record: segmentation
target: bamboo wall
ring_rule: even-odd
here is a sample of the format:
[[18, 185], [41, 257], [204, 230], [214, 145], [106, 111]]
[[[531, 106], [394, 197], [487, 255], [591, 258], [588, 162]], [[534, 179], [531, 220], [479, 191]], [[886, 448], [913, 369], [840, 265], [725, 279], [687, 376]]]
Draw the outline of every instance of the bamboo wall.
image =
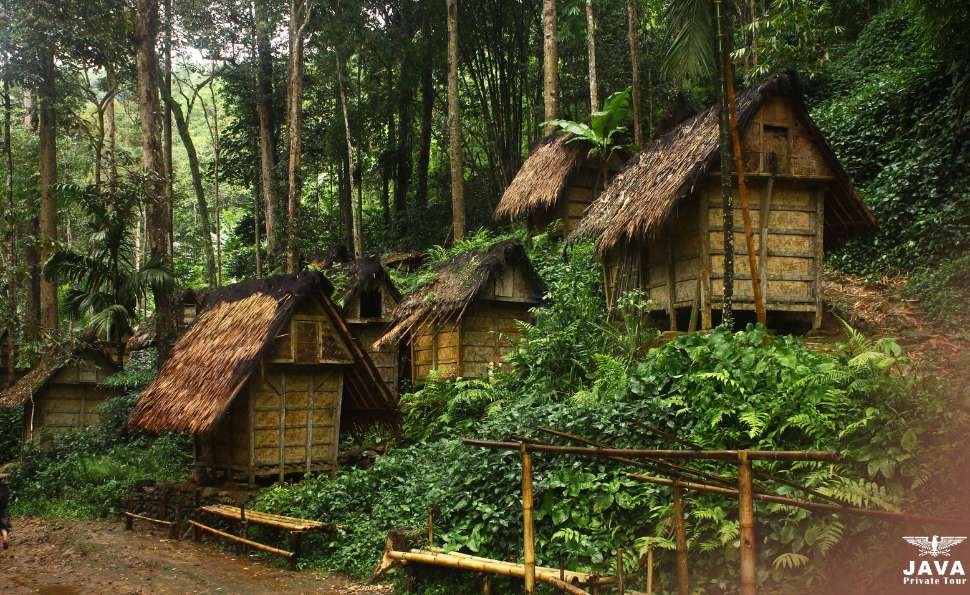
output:
[[[767, 312], [784, 313], [811, 322], [815, 328], [821, 323], [821, 276], [824, 253], [824, 224], [825, 198], [833, 175], [807, 130], [795, 116], [785, 98], [777, 98], [764, 105], [746, 131], [744, 139], [749, 208]], [[641, 288], [655, 304], [655, 311], [666, 315], [672, 330], [678, 330], [678, 317], [682, 325], [697, 301], [700, 328], [711, 328], [713, 311], [719, 310], [723, 300], [724, 242], [723, 211], [719, 171], [697, 184], [698, 190], [677, 204], [673, 213], [655, 236], [614, 251], [604, 259], [605, 283], [610, 304], [628, 289]], [[751, 276], [745, 240], [743, 217], [734, 181], [734, 309], [754, 310]]]
[[267, 368], [264, 374], [255, 373], [214, 430], [208, 434], [195, 438], [196, 465], [208, 475], [252, 482], [258, 477], [279, 476], [294, 473], [308, 473], [335, 470], [337, 457], [343, 382], [343, 367], [335, 365], [316, 366], [276, 365]]
[[491, 366], [500, 364], [501, 358], [509, 352], [522, 335], [516, 321], [531, 321], [530, 309], [542, 299], [521, 267], [510, 267], [500, 274], [494, 275], [477, 300], [466, 309], [459, 321], [431, 326], [425, 325], [417, 330], [412, 340], [412, 378], [416, 384], [427, 379], [432, 369], [436, 369], [441, 377], [484, 377]]
[[28, 402], [26, 430], [28, 439], [38, 440], [46, 433], [56, 433], [87, 426], [97, 423], [100, 419], [96, 408], [108, 398], [120, 394], [119, 390], [97, 386], [110, 375], [111, 371], [98, 365], [95, 361], [86, 358], [67, 365], [54, 375], [33, 397], [33, 406]]

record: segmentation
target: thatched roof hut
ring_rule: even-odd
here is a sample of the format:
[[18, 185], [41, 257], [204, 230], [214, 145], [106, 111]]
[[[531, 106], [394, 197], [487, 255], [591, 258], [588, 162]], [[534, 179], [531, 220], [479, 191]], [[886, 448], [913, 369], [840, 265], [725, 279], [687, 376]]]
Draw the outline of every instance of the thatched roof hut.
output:
[[367, 354], [353, 340], [344, 321], [330, 297], [333, 288], [321, 273], [305, 272], [299, 275], [283, 275], [231, 285], [206, 294], [202, 312], [178, 341], [155, 381], [148, 387], [134, 409], [128, 424], [153, 432], [186, 431], [195, 435], [197, 469], [201, 474], [222, 475], [227, 479], [334, 469], [341, 426], [367, 421], [396, 419], [396, 405]]
[[445, 376], [475, 377], [484, 374], [489, 366], [498, 363], [521, 333], [517, 321], [530, 319], [529, 310], [542, 300], [544, 285], [530, 262], [521, 241], [507, 240], [489, 246], [460, 254], [436, 266], [431, 277], [414, 292], [406, 296], [395, 309], [388, 330], [375, 344], [376, 348], [397, 342], [407, 335], [411, 335], [412, 377], [416, 383], [424, 380], [433, 368]]
[[[706, 326], [710, 324], [710, 308], [717, 307], [719, 284], [710, 284], [723, 268], [723, 222], [719, 185], [719, 117], [716, 105], [674, 128], [635, 156], [589, 209], [571, 237], [594, 236], [597, 247], [607, 266], [607, 289], [613, 299], [628, 289], [642, 288], [674, 318], [678, 307], [690, 309], [697, 296]], [[852, 182], [805, 107], [796, 75], [779, 75], [737, 93], [737, 111], [755, 227], [766, 293], [775, 311], [802, 311], [820, 315], [820, 276], [823, 251], [875, 226], [873, 216], [854, 192]], [[737, 300], [739, 309], [751, 308], [751, 274], [746, 268], [743, 234], [737, 233]], [[734, 219], [739, 228], [743, 219], [738, 211]]]
[[589, 146], [583, 142], [570, 142], [571, 136], [567, 134], [552, 134], [537, 143], [503, 194], [495, 212], [495, 219], [525, 220], [532, 232], [542, 231], [555, 220], [561, 221], [566, 233], [572, 230], [582, 217], [586, 209], [616, 172], [627, 155], [618, 155], [605, 164], [601, 158], [588, 156]]
[[24, 438], [30, 440], [40, 437], [44, 432], [57, 432], [91, 425], [98, 421], [97, 407], [106, 399], [120, 394], [120, 390], [101, 386], [107, 377], [117, 371], [117, 367], [97, 343], [84, 339], [77, 339], [69, 343], [55, 347], [42, 356], [36, 365], [0, 395], [0, 407], [14, 407], [27, 406]]
[[361, 258], [353, 261], [346, 268], [348, 275], [348, 286], [341, 299], [342, 311], [352, 334], [374, 363], [391, 393], [397, 397], [404, 367], [401, 362], [407, 355], [407, 340], [382, 345], [381, 349], [376, 349], [373, 344], [382, 336], [394, 310], [403, 298], [386, 270], [376, 258]]

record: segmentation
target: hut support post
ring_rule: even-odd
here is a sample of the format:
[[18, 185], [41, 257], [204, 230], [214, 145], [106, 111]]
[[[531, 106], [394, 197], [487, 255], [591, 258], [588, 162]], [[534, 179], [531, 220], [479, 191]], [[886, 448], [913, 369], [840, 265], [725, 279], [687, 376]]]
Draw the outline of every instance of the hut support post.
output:
[[814, 244], [815, 292], [815, 303], [816, 307], [815, 316], [813, 322], [813, 329], [819, 329], [822, 324], [823, 309], [822, 298], [822, 274], [824, 255], [824, 195], [817, 190], [813, 191], [815, 200], [816, 210], [816, 232]]
[[757, 595], [757, 565], [755, 543], [755, 533], [753, 503], [753, 492], [751, 463], [744, 451], [739, 454], [738, 481], [739, 514], [740, 530], [740, 589], [741, 595]]
[[652, 545], [647, 545], [646, 566], [646, 593], [649, 595], [653, 595], [653, 549]]
[[670, 331], [678, 331], [675, 305], [676, 299], [676, 277], [673, 236], [673, 232], [669, 229], [666, 235], [667, 252], [666, 250], [666, 261], [668, 300], [667, 308], [670, 321]]
[[524, 534], [524, 590], [527, 595], [535, 593], [535, 558], [534, 539], [532, 477], [532, 455], [527, 451], [526, 444], [521, 444], [520, 453], [522, 465], [522, 499]]
[[676, 551], [676, 559], [678, 590], [679, 595], [689, 595], [689, 581], [687, 551], [687, 539], [684, 521], [683, 490], [681, 486], [675, 483], [672, 490], [673, 508], [673, 513], [675, 529]]
[[700, 299], [699, 304], [701, 323], [701, 329], [706, 330], [712, 328], [712, 316], [710, 288], [710, 263], [711, 259], [710, 244], [710, 230], [708, 197], [706, 192], [702, 192], [699, 203], [698, 230], [700, 237], [700, 266], [699, 270], [700, 280]]
[[617, 591], [618, 595], [625, 595], [625, 579], [623, 563], [623, 548], [617, 548], [616, 557], [616, 569]]

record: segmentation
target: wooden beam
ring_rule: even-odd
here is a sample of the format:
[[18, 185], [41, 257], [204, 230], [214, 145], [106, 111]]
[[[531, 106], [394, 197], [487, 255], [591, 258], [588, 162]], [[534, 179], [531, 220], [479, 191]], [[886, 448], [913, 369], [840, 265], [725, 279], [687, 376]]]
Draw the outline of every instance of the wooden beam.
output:
[[753, 492], [751, 463], [745, 453], [741, 452], [739, 457], [738, 478], [739, 519], [740, 531], [740, 589], [741, 595], [757, 595], [757, 560], [754, 511], [753, 506]]
[[701, 329], [706, 330], [710, 329], [712, 325], [712, 312], [710, 294], [710, 263], [711, 257], [709, 223], [709, 209], [707, 192], [700, 190], [698, 232], [700, 239], [700, 252], [699, 256], [700, 264], [700, 300], [699, 304], [701, 321]]

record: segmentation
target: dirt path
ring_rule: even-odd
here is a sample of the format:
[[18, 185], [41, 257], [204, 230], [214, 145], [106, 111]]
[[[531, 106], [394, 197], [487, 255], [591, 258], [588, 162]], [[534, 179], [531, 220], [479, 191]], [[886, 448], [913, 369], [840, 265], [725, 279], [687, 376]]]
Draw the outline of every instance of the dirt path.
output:
[[0, 550], [0, 573], [4, 579], [0, 591], [7, 593], [39, 593], [49, 595], [77, 595], [94, 592], [119, 594], [142, 593], [210, 593], [214, 592], [246, 594], [275, 593], [351, 593], [361, 595], [390, 594], [389, 587], [358, 585], [338, 576], [322, 576], [309, 572], [294, 572], [253, 559], [234, 555], [210, 543], [196, 544], [189, 541], [172, 541], [140, 527], [133, 532], [125, 532], [121, 523], [67, 520], [45, 521], [33, 518], [19, 518], [14, 520], [11, 550]]

